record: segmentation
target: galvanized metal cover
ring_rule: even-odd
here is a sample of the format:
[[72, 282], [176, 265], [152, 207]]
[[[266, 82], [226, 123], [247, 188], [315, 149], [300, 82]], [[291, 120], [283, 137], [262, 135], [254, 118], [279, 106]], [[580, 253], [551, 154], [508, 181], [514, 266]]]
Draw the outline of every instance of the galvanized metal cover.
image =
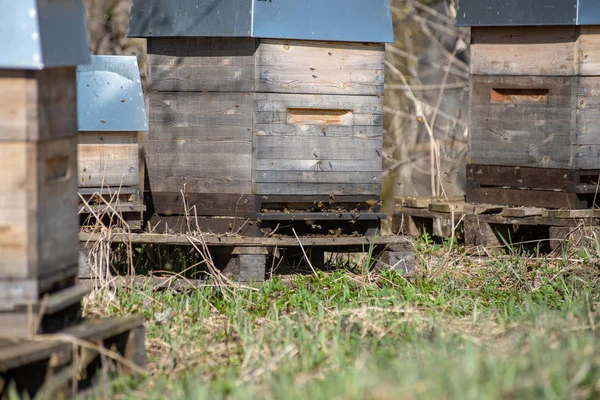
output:
[[136, 56], [91, 56], [91, 64], [77, 66], [77, 89], [78, 127], [79, 131], [148, 131], [148, 125], [140, 77]]
[[530, 26], [553, 25], [600, 25], [600, 0], [458, 0], [458, 4], [456, 22], [458, 26]]
[[393, 32], [389, 0], [210, 0], [133, 0], [128, 37], [183, 36], [208, 37], [245, 37], [331, 41], [374, 42], [393, 42]]
[[88, 63], [90, 54], [87, 39], [87, 33], [81, 0], [0, 0], [0, 7], [3, 11], [0, 15], [0, 44], [0, 68], [38, 70], [49, 67], [73, 66], [84, 63]]

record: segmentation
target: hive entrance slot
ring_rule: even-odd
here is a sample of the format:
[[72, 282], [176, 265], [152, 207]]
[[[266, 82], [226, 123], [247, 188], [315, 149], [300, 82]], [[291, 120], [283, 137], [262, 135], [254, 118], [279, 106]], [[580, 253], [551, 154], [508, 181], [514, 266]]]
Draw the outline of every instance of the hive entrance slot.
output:
[[491, 102], [499, 104], [548, 104], [548, 99], [549, 89], [525, 89], [503, 88], [495, 88], [491, 90]]
[[46, 182], [50, 183], [60, 181], [66, 180], [70, 177], [69, 164], [69, 156], [57, 156], [47, 160], [46, 165], [45, 172]]
[[343, 125], [348, 126], [353, 124], [353, 114], [352, 110], [326, 109], [289, 108], [287, 111], [287, 121], [289, 124], [302, 125]]

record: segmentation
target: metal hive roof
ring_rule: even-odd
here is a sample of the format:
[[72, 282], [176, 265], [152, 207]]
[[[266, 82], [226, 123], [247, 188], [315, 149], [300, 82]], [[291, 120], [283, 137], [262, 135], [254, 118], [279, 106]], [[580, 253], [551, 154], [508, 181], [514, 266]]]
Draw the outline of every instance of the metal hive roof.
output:
[[135, 56], [91, 56], [91, 64], [77, 66], [77, 91], [78, 131], [148, 131], [148, 126], [138, 64]]
[[393, 42], [393, 32], [389, 0], [198, 0], [133, 0], [128, 37], [184, 36], [207, 37], [245, 37], [328, 41]]
[[0, 0], [0, 7], [3, 11], [0, 15], [0, 37], [5, 39], [0, 41], [0, 68], [39, 70], [48, 67], [74, 66], [83, 63], [89, 62], [89, 49], [87, 39], [87, 33], [81, 0]]
[[600, 0], [458, 0], [456, 23], [459, 26], [534, 26], [557, 25], [600, 25]]

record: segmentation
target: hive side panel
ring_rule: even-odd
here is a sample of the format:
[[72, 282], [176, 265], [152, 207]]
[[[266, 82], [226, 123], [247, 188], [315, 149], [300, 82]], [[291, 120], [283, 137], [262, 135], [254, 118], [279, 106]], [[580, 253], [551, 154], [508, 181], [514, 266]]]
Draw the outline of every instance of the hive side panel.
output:
[[210, 38], [188, 37], [171, 37], [167, 38], [148, 38], [148, 55], [147, 59], [148, 83], [148, 89], [152, 91], [167, 91], [190, 92], [199, 91], [236, 92], [253, 91], [255, 82], [255, 62], [256, 40], [251, 38]]
[[545, 27], [472, 27], [471, 32], [471, 73], [479, 75], [577, 75], [578, 69], [577, 39], [579, 28], [575, 26], [549, 26]]
[[50, 68], [37, 72], [37, 99], [38, 137], [30, 140], [45, 140], [68, 137], [72, 137], [77, 135], [77, 128], [76, 75], [75, 67], [66, 67], [64, 68]]
[[83, 188], [117, 188], [121, 187], [138, 186], [140, 182], [140, 163], [138, 151], [138, 132], [80, 132], [78, 138], [78, 187]]
[[38, 143], [38, 200], [39, 208], [37, 213], [39, 257], [38, 278], [52, 284], [52, 278], [48, 281], [47, 277], [51, 277], [59, 272], [70, 271], [71, 275], [76, 275], [79, 253], [78, 238], [79, 228], [77, 215], [78, 209], [77, 184], [77, 136], [51, 140]]
[[169, 205], [163, 202], [157, 213], [171, 212], [181, 209], [182, 203], [179, 193], [198, 194], [250, 194], [251, 188], [252, 144], [252, 95], [241, 93], [150, 93], [150, 131], [146, 148], [146, 159], [149, 175], [150, 189], [153, 195], [172, 195], [173, 200], [179, 198], [179, 204]]
[[313, 195], [346, 194], [360, 195], [379, 194], [381, 190], [382, 136], [382, 99], [377, 96], [348, 96], [256, 93], [254, 108], [254, 154], [253, 187], [254, 193], [262, 195]]
[[262, 39], [260, 44], [256, 59], [258, 80], [257, 81], [257, 92], [321, 94], [383, 95], [384, 87], [384, 67], [385, 47], [381, 44], [317, 42]]
[[36, 116], [33, 112], [34, 108], [30, 106], [36, 96], [36, 88], [34, 76], [35, 73], [22, 70], [0, 70], [0, 86], [2, 89], [2, 94], [0, 97], [0, 141], [26, 140], [31, 136], [37, 136], [36, 121]]
[[470, 129], [471, 133], [469, 154], [472, 164], [505, 165], [556, 168], [569, 168], [571, 164], [571, 134], [575, 128], [576, 77], [542, 76], [474, 76], [470, 77], [472, 88], [470, 102]]
[[35, 144], [19, 141], [0, 141], [0, 180], [2, 189], [0, 191], [0, 255], [0, 279], [23, 279], [33, 276], [34, 271], [30, 270], [38, 260], [35, 254], [36, 244], [36, 217], [37, 199], [35, 193], [37, 184]]

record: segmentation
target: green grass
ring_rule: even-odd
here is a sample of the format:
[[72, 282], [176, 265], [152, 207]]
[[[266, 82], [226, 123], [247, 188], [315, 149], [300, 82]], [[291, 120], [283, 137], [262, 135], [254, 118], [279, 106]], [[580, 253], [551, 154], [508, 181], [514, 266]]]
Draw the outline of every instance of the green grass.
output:
[[239, 399], [537, 399], [600, 398], [600, 349], [595, 328], [600, 321], [596, 308], [599, 294], [596, 282], [597, 268], [586, 258], [560, 257], [556, 259], [534, 258], [516, 254], [488, 259], [470, 258], [456, 252], [442, 274], [431, 280], [429, 271], [441, 262], [446, 247], [418, 242], [420, 277], [410, 282], [390, 271], [380, 276], [367, 276], [363, 268], [355, 268], [356, 274], [341, 270], [303, 276], [281, 276], [255, 288], [202, 288], [181, 293], [164, 291], [120, 289], [114, 297], [100, 294], [86, 305], [88, 315], [125, 315], [138, 312], [145, 317], [150, 376], [117, 381], [100, 397], [163, 399]]

